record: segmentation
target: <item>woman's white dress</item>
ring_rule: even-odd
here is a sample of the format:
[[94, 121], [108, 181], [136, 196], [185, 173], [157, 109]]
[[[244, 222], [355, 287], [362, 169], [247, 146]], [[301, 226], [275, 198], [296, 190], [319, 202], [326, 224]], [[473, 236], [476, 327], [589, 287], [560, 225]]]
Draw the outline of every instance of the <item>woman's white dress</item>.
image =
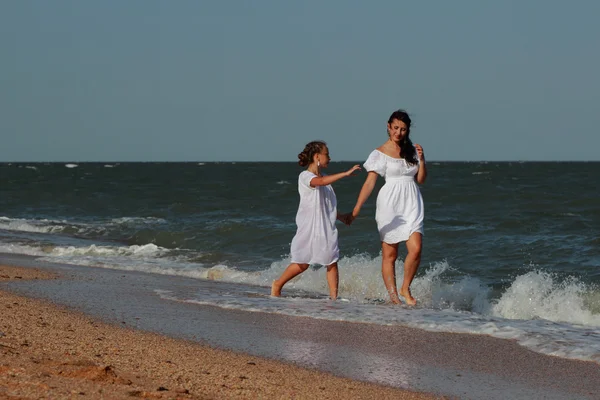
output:
[[300, 202], [296, 217], [297, 231], [291, 243], [291, 263], [329, 265], [337, 261], [339, 257], [338, 238], [338, 232], [335, 224], [337, 217], [337, 202], [335, 193], [331, 185], [314, 187], [310, 187], [310, 181], [318, 175], [306, 170], [299, 174], [298, 187], [300, 198]]
[[373, 150], [364, 164], [365, 171], [374, 171], [385, 179], [385, 183], [378, 193], [376, 205], [376, 220], [381, 240], [386, 243], [393, 244], [408, 240], [411, 234], [415, 232], [423, 233], [424, 207], [423, 200], [418, 186], [415, 180], [415, 176], [418, 171], [419, 164], [410, 165], [403, 159], [397, 159], [389, 156], [378, 150]]

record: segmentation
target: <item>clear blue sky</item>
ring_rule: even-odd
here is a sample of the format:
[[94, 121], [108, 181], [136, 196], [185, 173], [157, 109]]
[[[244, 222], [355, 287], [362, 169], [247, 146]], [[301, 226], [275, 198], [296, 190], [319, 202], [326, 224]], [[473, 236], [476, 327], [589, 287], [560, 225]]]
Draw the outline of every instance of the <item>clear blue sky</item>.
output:
[[369, 152], [387, 139], [385, 124], [392, 110], [405, 107], [413, 118], [412, 140], [424, 146], [428, 160], [600, 160], [600, 22], [600, 1], [397, 1], [328, 1], [128, 0], [78, 1], [7, 0], [0, 2], [0, 161], [294, 161], [306, 142], [317, 138], [328, 141], [333, 160], [364, 160]]

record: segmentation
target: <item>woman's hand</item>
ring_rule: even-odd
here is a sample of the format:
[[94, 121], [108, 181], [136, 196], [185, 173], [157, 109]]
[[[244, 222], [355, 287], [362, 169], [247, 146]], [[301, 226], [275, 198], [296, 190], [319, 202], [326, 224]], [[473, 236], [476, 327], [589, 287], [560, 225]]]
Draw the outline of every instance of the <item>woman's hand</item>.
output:
[[349, 225], [350, 226], [356, 218], [353, 214], [354, 213], [349, 213], [348, 216], [348, 221], [347, 225]]
[[418, 157], [420, 161], [424, 161], [425, 160], [424, 151], [421, 145], [419, 144], [415, 144], [414, 146], [417, 151]]

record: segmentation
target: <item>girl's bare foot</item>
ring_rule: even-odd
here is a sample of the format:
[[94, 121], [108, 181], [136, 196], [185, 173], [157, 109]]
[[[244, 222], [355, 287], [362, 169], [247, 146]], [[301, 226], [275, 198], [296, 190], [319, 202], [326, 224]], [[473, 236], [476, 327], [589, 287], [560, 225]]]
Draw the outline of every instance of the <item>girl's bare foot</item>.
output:
[[389, 292], [390, 298], [391, 303], [396, 304], [400, 304], [402, 303], [399, 298], [397, 293], [395, 291], [391, 291]]
[[402, 296], [405, 300], [406, 304], [409, 305], [413, 306], [417, 304], [417, 302], [415, 298], [411, 295], [410, 289], [401, 289], [400, 292], [400, 296]]
[[272, 283], [271, 292], [271, 296], [276, 297], [280, 297], [281, 295], [281, 287], [275, 279]]

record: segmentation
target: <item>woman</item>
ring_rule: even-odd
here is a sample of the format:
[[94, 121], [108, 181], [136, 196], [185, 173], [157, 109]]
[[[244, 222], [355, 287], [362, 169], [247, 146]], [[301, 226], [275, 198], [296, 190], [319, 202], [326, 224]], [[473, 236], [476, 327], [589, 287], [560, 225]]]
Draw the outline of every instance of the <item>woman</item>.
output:
[[396, 284], [395, 267], [399, 243], [405, 241], [408, 253], [404, 263], [404, 279], [399, 293], [405, 300], [408, 305], [416, 305], [416, 300], [411, 294], [410, 287], [419, 266], [421, 257], [424, 213], [423, 200], [418, 185], [424, 183], [427, 174], [423, 149], [419, 144], [413, 144], [409, 138], [411, 122], [409, 115], [403, 110], [398, 110], [391, 115], [388, 121], [387, 128], [389, 139], [370, 154], [364, 165], [368, 174], [359, 195], [352, 214], [352, 220], [358, 216], [363, 205], [373, 191], [378, 175], [383, 176], [386, 182], [379, 192], [376, 205], [376, 220], [382, 244], [382, 276], [391, 301], [396, 304], [400, 303]]

